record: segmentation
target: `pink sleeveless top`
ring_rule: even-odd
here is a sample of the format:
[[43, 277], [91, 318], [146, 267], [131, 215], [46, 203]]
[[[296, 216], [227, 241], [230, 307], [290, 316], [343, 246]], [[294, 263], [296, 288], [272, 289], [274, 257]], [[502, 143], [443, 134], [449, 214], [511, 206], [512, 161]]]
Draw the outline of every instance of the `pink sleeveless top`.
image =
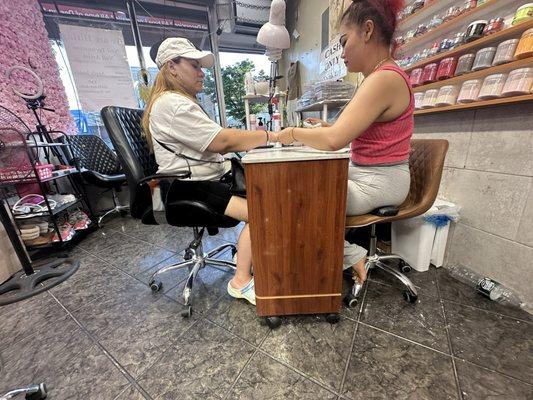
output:
[[354, 164], [362, 165], [397, 164], [409, 160], [410, 142], [414, 127], [414, 119], [413, 115], [415, 103], [412, 88], [408, 76], [402, 69], [397, 66], [392, 66], [386, 65], [377, 70], [387, 70], [394, 71], [402, 76], [409, 88], [411, 100], [409, 105], [405, 111], [397, 118], [388, 122], [375, 122], [364, 132], [358, 137], [352, 141], [350, 146], [351, 160]]

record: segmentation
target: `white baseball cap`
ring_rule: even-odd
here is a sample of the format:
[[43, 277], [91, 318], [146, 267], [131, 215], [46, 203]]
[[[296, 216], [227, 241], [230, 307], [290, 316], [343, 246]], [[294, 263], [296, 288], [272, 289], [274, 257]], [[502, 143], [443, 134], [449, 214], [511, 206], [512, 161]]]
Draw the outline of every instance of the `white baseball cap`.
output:
[[203, 68], [212, 68], [215, 60], [214, 56], [211, 52], [198, 50], [187, 38], [168, 38], [161, 43], [158, 49], [155, 61], [159, 69], [168, 61], [180, 57], [198, 60]]

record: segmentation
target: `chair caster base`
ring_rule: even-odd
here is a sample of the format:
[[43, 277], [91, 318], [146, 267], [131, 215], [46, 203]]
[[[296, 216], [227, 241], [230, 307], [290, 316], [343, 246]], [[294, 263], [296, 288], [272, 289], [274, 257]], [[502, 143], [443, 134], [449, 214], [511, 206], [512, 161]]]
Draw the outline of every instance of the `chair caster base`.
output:
[[190, 318], [192, 316], [193, 312], [192, 306], [190, 305], [188, 305], [186, 310], [182, 311], [181, 316], [184, 318]]
[[408, 273], [412, 271], [412, 267], [403, 260], [400, 260], [398, 267], [401, 272], [404, 273]]
[[416, 303], [418, 299], [418, 296], [411, 293], [407, 291], [404, 291], [403, 294], [404, 299], [409, 303]]
[[161, 281], [154, 279], [149, 282], [149, 286], [153, 293], [154, 292], [159, 292], [162, 288], [163, 285]]
[[356, 308], [359, 302], [358, 298], [356, 297], [351, 293], [349, 293], [349, 294], [345, 296], [343, 300], [345, 305], [349, 308], [352, 308], [350, 309]]
[[266, 322], [270, 329], [275, 329], [281, 326], [281, 318], [277, 316], [270, 316], [272, 317], [267, 317], [265, 318]]
[[331, 324], [335, 324], [339, 322], [340, 320], [340, 315], [337, 313], [331, 313], [326, 315], [326, 321]]
[[40, 383], [42, 384], [39, 384], [39, 389], [38, 391], [34, 393], [30, 393], [26, 394], [25, 399], [28, 400], [43, 400], [47, 398], [47, 392], [46, 387], [44, 383]]

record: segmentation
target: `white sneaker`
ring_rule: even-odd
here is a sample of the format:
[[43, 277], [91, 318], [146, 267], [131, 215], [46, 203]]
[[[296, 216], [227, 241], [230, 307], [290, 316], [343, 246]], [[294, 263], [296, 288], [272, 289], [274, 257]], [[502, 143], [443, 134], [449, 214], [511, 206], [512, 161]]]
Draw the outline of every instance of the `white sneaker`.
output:
[[229, 295], [235, 298], [242, 299], [246, 300], [255, 306], [256, 305], [255, 296], [254, 279], [252, 278], [248, 284], [246, 284], [243, 288], [239, 289], [234, 288], [231, 284], [231, 280], [228, 282], [227, 289]]

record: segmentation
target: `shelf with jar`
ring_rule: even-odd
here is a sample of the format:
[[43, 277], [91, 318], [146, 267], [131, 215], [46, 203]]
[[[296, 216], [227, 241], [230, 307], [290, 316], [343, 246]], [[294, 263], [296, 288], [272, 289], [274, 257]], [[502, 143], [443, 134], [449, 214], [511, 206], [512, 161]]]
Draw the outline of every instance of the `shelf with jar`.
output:
[[416, 0], [406, 6], [400, 13], [398, 17], [398, 29], [403, 30], [413, 25], [417, 22], [422, 20], [432, 14], [444, 2], [441, 0]]
[[439, 52], [435, 54], [407, 66], [404, 69], [406, 73], [410, 73], [414, 70], [429, 64], [436, 63], [446, 58], [455, 57], [474, 52], [480, 49], [497, 45], [507, 40], [514, 39], [520, 39], [528, 30], [533, 28], [533, 20], [529, 20], [506, 29], [494, 34], [482, 37], [474, 41], [469, 42], [445, 51]]
[[[533, 27], [533, 4], [530, 17], [527, 13], [524, 17], [521, 12], [521, 7], [513, 13], [509, 14], [505, 19], [496, 14], [491, 20], [480, 20], [472, 22], [465, 28], [462, 27], [435, 42], [432, 46], [428, 44], [426, 48], [414, 54], [409, 54], [408, 51], [404, 51], [404, 55], [398, 57], [398, 64], [408, 71], [439, 60], [448, 57], [461, 54], [465, 52], [508, 39], [519, 37], [525, 31]], [[496, 10], [500, 13], [505, 13], [509, 11], [509, 8]]]
[[[472, 21], [476, 16], [483, 12], [490, 12], [490, 10], [502, 6], [501, 0], [467, 0], [458, 4], [453, 5], [439, 13], [433, 13], [431, 19], [425, 23], [421, 23], [416, 29], [412, 29], [408, 31], [403, 35], [396, 38], [395, 42], [398, 47], [398, 52], [407, 52], [414, 48], [419, 44], [433, 40], [437, 38], [455, 27], [468, 21]], [[503, 23], [503, 19], [499, 22]]]

